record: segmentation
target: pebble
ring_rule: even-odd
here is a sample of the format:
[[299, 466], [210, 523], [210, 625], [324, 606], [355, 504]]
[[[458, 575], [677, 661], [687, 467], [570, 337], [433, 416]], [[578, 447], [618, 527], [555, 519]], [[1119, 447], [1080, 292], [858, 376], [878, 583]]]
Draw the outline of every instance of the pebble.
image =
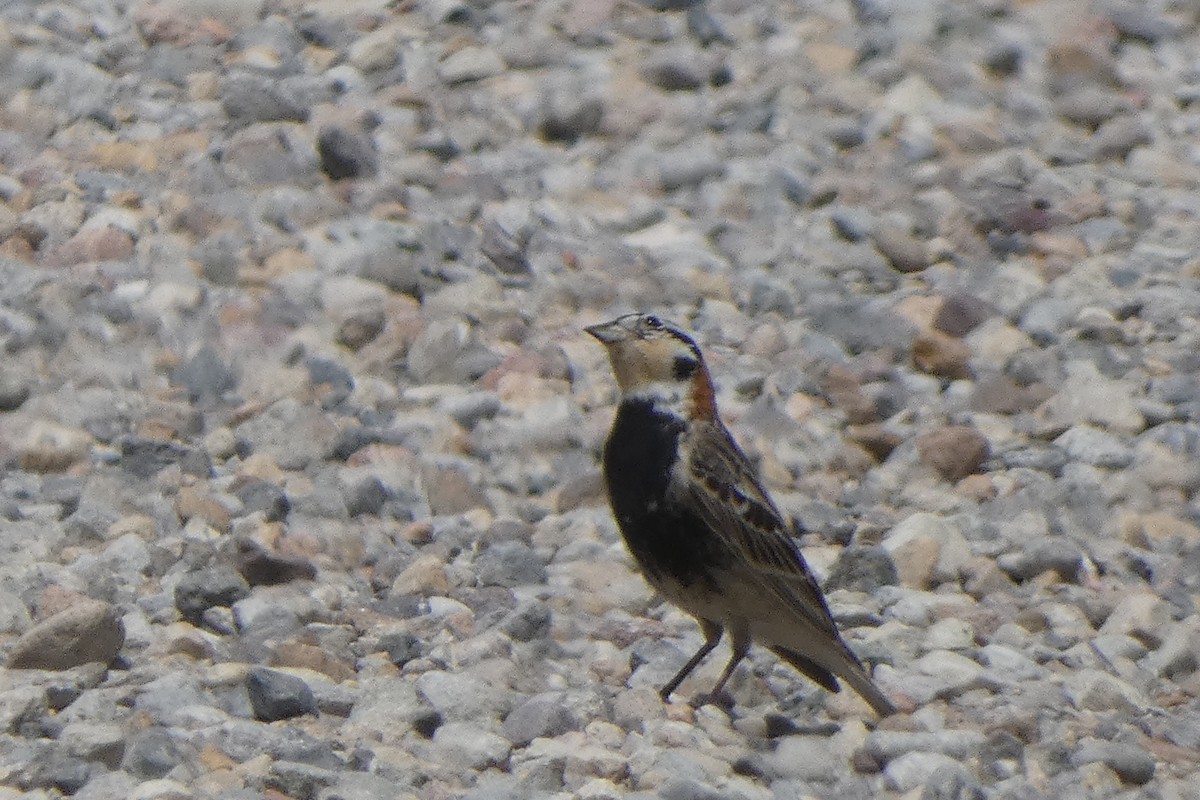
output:
[[1055, 445], [1062, 447], [1068, 457], [1081, 462], [1101, 467], [1119, 469], [1129, 465], [1133, 459], [1132, 450], [1116, 436], [1088, 425], [1074, 425], [1053, 441]]
[[1090, 740], [1085, 740], [1071, 756], [1072, 763], [1077, 766], [1097, 762], [1102, 762], [1116, 773], [1119, 778], [1127, 784], [1138, 786], [1144, 785], [1152, 779], [1156, 770], [1156, 761], [1152, 755], [1136, 745]]
[[990, 446], [985, 436], [974, 428], [966, 426], [946, 426], [922, 435], [916, 442], [922, 460], [949, 481], [959, 481], [979, 469], [990, 453]]
[[442, 81], [448, 85], [452, 85], [486, 79], [501, 74], [505, 67], [504, 62], [493, 49], [482, 47], [465, 47], [455, 52], [439, 63], [438, 74]]
[[248, 596], [250, 589], [249, 585], [243, 577], [231, 568], [225, 567], [213, 567], [190, 573], [182, 578], [175, 586], [174, 595], [175, 605], [184, 619], [198, 626], [206, 611], [214, 606], [231, 607], [237, 602]]
[[470, 720], [485, 716], [501, 716], [509, 711], [511, 703], [510, 693], [466, 675], [436, 670], [424, 673], [417, 679], [416, 686], [422, 697], [442, 716], [451, 720]]
[[927, 268], [931, 262], [927, 245], [914, 237], [902, 228], [886, 224], [876, 226], [871, 236], [874, 245], [894, 269], [902, 273], [918, 272]]
[[707, 77], [702, 58], [698, 53], [690, 50], [660, 53], [641, 68], [641, 75], [646, 82], [658, 88], [668, 91], [695, 91], [707, 84]]
[[40, 622], [20, 636], [9, 652], [6, 666], [10, 669], [66, 670], [89, 662], [110, 663], [116, 658], [125, 641], [125, 628], [115, 606], [102, 601], [82, 599]]
[[885, 767], [884, 772], [889, 788], [902, 792], [908, 792], [927, 783], [935, 774], [956, 768], [960, 765], [954, 758], [938, 753], [912, 752], [907, 753], [892, 761]]
[[486, 730], [481, 729], [477, 724], [469, 722], [451, 722], [440, 726], [432, 739], [448, 765], [466, 770], [482, 770], [503, 765], [509, 757], [511, 746], [505, 738]]
[[569, 730], [575, 729], [577, 724], [561, 695], [556, 693], [543, 693], [532, 697], [514, 708], [503, 721], [503, 733], [514, 746], [524, 746], [537, 737], [556, 737]]
[[251, 708], [256, 719], [267, 723], [316, 712], [316, 706], [312, 689], [301, 678], [276, 670], [253, 666], [246, 674], [246, 687]]

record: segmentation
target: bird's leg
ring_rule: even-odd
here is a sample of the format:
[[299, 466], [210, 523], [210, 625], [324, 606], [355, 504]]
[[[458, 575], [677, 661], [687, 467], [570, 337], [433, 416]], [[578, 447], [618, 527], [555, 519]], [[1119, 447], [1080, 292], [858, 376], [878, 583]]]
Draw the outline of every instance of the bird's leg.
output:
[[709, 696], [714, 700], [718, 697], [737, 666], [747, 655], [751, 643], [751, 639], [747, 630], [735, 628], [731, 633], [731, 658], [721, 676]]
[[703, 632], [705, 636], [705, 641], [687, 663], [678, 671], [674, 677], [663, 686], [659, 693], [664, 702], [668, 701], [669, 697], [682, 682], [696, 667], [718, 644], [723, 634], [723, 628], [719, 625], [708, 620], [699, 620]]

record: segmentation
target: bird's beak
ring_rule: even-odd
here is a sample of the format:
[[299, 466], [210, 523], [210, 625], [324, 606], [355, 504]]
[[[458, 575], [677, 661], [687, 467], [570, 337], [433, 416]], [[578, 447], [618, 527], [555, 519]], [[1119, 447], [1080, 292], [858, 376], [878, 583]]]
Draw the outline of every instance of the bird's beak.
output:
[[628, 336], [628, 330], [617, 320], [585, 327], [584, 330], [603, 344], [607, 346], [623, 340]]

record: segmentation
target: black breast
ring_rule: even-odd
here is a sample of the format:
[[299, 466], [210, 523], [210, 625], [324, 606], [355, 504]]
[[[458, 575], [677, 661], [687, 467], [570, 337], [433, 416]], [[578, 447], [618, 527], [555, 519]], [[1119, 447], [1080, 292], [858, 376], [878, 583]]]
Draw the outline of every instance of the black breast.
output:
[[603, 466], [613, 512], [629, 550], [651, 582], [670, 577], [687, 586], [699, 580], [708, 580], [714, 557], [712, 538], [703, 522], [680, 503], [667, 499], [670, 474], [678, 456], [678, 443], [685, 426], [678, 418], [658, 411], [649, 401], [627, 400], [621, 404], [605, 448]]

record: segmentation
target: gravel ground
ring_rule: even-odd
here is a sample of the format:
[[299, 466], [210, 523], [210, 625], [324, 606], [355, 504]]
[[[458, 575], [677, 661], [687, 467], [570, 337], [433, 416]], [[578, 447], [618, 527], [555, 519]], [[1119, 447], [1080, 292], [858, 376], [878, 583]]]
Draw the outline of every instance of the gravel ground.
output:
[[[1193, 0], [857, 0], [548, 0], [0, 1], [0, 653], [0, 797], [377, 799], [646, 798], [712, 800], [1200, 797], [1200, 48], [1200, 6]], [[630, 567], [603, 499], [597, 464], [616, 394], [603, 354], [580, 327], [635, 309], [655, 310], [693, 327], [709, 355], [726, 418], [784, 508], [804, 526], [804, 547], [850, 640], [905, 712], [877, 724], [856, 696], [824, 693], [757, 649], [732, 682], [733, 707], [688, 705], [720, 672], [723, 649], [665, 706], [653, 691], [700, 642], [693, 622], [655, 599]]]

